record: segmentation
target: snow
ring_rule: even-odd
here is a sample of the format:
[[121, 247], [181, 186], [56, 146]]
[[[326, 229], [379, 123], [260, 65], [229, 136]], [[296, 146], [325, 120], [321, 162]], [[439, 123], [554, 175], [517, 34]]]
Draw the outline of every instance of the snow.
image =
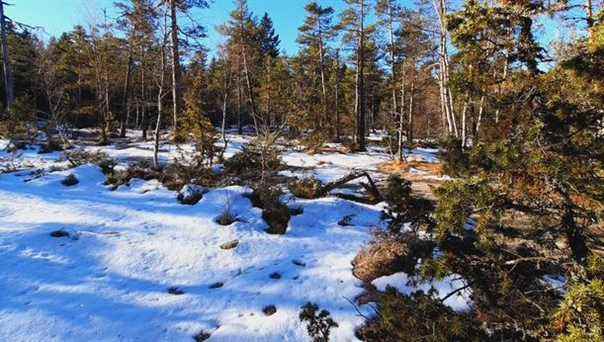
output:
[[568, 282], [566, 278], [567, 277], [565, 277], [561, 275], [546, 275], [542, 277], [542, 279], [543, 283], [562, 294], [566, 294], [566, 286]]
[[[351, 260], [371, 238], [372, 230], [384, 226], [380, 216], [383, 205], [364, 205], [333, 197], [310, 200], [289, 199], [288, 206], [302, 209], [302, 214], [292, 217], [286, 235], [268, 235], [261, 212], [245, 196], [251, 189], [239, 186], [212, 189], [194, 206], [178, 204], [177, 192], [169, 191], [157, 180], [146, 181], [136, 179], [112, 192], [105, 184], [105, 176], [97, 166], [86, 165], [71, 169], [61, 153], [39, 154], [35, 148], [14, 154], [0, 151], [0, 168], [15, 165], [19, 172], [0, 174], [0, 301], [0, 340], [5, 341], [190, 341], [201, 329], [211, 333], [210, 341], [309, 341], [306, 328], [298, 319], [299, 308], [309, 300], [330, 311], [340, 327], [332, 331], [333, 341], [355, 341], [354, 330], [364, 322], [349, 301], [363, 292], [362, 284], [352, 274]], [[352, 154], [328, 153], [313, 155], [286, 150], [283, 161], [304, 170], [291, 172], [293, 176], [313, 175], [324, 181], [334, 180], [358, 169], [376, 172], [379, 165], [390, 158], [382, 149], [372, 149], [366, 153]], [[101, 147], [79, 146], [89, 151], [103, 151], [120, 162], [120, 166], [153, 156], [151, 142]], [[162, 145], [160, 159], [166, 163], [193, 147]], [[229, 135], [230, 144], [225, 156], [231, 156], [250, 140], [249, 136]], [[239, 220], [226, 227], [215, 223], [227, 204]], [[68, 188], [60, 182], [72, 173], [80, 182]], [[275, 305], [278, 311], [268, 318], [261, 312], [266, 305]], [[220, 245], [238, 239], [240, 244], [232, 250], [222, 250]], [[49, 234], [59, 229], [68, 232], [70, 237], [56, 238]], [[167, 289], [175, 286], [184, 291], [182, 295], [169, 294]], [[350, 226], [343, 227], [337, 224], [345, 216], [350, 217]], [[427, 159], [434, 157], [430, 152], [416, 151]], [[269, 277], [275, 271], [282, 275], [279, 280]], [[456, 298], [450, 298], [447, 303], [462, 305]], [[225, 284], [219, 288], [209, 288], [217, 282]]]
[[[422, 291], [427, 294], [431, 289], [435, 289], [434, 297], [441, 300], [454, 291], [467, 285], [466, 281], [459, 275], [455, 274], [449, 275], [441, 280], [434, 280], [430, 282], [421, 282], [416, 284], [410, 279], [406, 273], [402, 272], [388, 276], [380, 277], [371, 283], [380, 291], [385, 291], [387, 286], [393, 287], [403, 294], [408, 295], [418, 291]], [[460, 291], [445, 300], [444, 304], [456, 311], [461, 312], [469, 310], [472, 305], [471, 297], [472, 293], [469, 288]]]

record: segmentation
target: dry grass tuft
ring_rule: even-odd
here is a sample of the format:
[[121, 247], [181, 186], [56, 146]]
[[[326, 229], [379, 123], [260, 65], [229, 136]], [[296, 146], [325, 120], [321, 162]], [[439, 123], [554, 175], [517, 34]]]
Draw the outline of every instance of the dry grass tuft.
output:
[[401, 234], [392, 234], [381, 232], [377, 232], [374, 239], [369, 245], [359, 252], [352, 262], [353, 266], [353, 274], [359, 279], [366, 283], [368, 283], [380, 277], [394, 274], [400, 272], [412, 273], [415, 269], [419, 257], [428, 256], [432, 253], [433, 246], [430, 242], [418, 239], [416, 235], [410, 232]]
[[440, 176], [444, 176], [443, 165], [440, 163], [430, 163], [419, 161], [410, 161], [408, 162], [396, 161], [385, 163], [379, 166], [379, 171], [389, 174], [398, 173], [408, 173], [412, 168], [418, 170], [430, 173], [434, 175]]

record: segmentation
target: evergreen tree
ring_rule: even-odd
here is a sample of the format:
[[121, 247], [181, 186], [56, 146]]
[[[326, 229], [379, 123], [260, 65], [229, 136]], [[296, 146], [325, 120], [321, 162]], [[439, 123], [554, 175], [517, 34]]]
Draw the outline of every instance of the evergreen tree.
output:
[[367, 46], [368, 36], [373, 31], [373, 27], [366, 22], [369, 15], [370, 7], [370, 0], [345, 0], [347, 7], [342, 14], [342, 20], [339, 26], [345, 30], [344, 41], [351, 46], [354, 51], [356, 71], [355, 108], [356, 119], [355, 123], [356, 127], [355, 141], [357, 150], [364, 151], [366, 148], [366, 136], [367, 132], [366, 127], [367, 122], [366, 109], [365, 66], [366, 61], [365, 56]]
[[332, 18], [334, 11], [332, 7], [322, 7], [316, 2], [310, 2], [305, 8], [307, 15], [304, 23], [299, 29], [300, 34], [297, 40], [311, 56], [315, 57], [318, 62], [318, 73], [320, 78], [320, 82], [322, 110], [322, 115], [318, 117], [318, 128], [322, 130], [329, 121], [329, 111], [327, 85], [327, 69], [326, 56], [328, 53], [328, 45], [335, 36], [336, 32], [332, 23]]

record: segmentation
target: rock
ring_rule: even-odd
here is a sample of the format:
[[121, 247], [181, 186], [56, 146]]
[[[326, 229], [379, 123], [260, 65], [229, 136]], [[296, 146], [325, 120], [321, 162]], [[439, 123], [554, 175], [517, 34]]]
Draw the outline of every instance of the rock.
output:
[[296, 259], [292, 260], [292, 262], [293, 264], [301, 267], [305, 267], [306, 266], [306, 262], [305, 264], [304, 262], [297, 259]]
[[50, 233], [51, 236], [57, 238], [68, 237], [70, 236], [69, 232], [68, 232], [64, 230], [58, 230]]
[[338, 221], [338, 225], [345, 227], [352, 226], [352, 219], [353, 219], [355, 215], [347, 215], [342, 218], [342, 219]]
[[276, 272], [275, 272], [271, 274], [270, 273], [270, 278], [273, 279], [277, 280], [280, 279], [282, 278], [280, 277], [282, 277], [280, 273]]
[[205, 341], [209, 339], [211, 335], [211, 334], [202, 330], [203, 331], [201, 331], [193, 337], [194, 341], [199, 342]]
[[221, 245], [220, 248], [224, 250], [228, 250], [233, 249], [237, 247], [239, 243], [239, 240], [234, 240], [227, 242]]
[[65, 229], [59, 229], [61, 230], [57, 230], [50, 233], [50, 236], [56, 238], [69, 238], [72, 240], [78, 240], [80, 236], [79, 232], [74, 231], [70, 231]]
[[179, 192], [177, 198], [180, 203], [187, 205], [194, 205], [198, 203], [202, 199], [204, 194], [208, 192], [207, 188], [194, 184], [186, 184]]
[[168, 288], [168, 293], [174, 295], [183, 295], [185, 293], [184, 290], [183, 290], [178, 287], [173, 286], [173, 287]]
[[269, 306], [265, 306], [262, 311], [266, 316], [270, 316], [276, 313], [277, 311], [276, 307], [273, 305], [267, 305]]
[[79, 182], [75, 175], [71, 174], [70, 174], [63, 179], [61, 183], [65, 186], [67, 187], [74, 186], [80, 183]]
[[220, 282], [217, 282], [209, 286], [210, 289], [216, 289], [220, 288], [224, 286], [224, 283]]

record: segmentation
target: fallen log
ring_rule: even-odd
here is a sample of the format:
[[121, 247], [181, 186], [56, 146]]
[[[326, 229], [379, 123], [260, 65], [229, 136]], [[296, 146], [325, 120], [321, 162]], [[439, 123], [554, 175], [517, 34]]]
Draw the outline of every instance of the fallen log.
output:
[[350, 174], [335, 181], [326, 184], [321, 188], [320, 192], [322, 195], [326, 195], [333, 190], [340, 188], [352, 181], [361, 178], [365, 177], [369, 183], [361, 183], [362, 186], [367, 190], [369, 194], [379, 202], [383, 200], [383, 198], [375, 183], [371, 177], [367, 172], [354, 172]]

